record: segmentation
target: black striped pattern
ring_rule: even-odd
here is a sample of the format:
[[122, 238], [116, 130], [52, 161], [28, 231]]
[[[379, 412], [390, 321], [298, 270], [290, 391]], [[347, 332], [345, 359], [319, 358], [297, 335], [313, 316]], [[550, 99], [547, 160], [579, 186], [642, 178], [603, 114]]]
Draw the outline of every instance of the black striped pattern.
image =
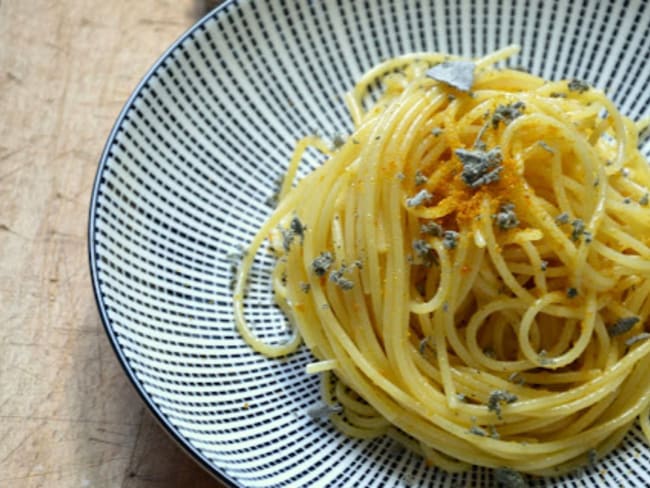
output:
[[[272, 209], [264, 202], [273, 191], [274, 180], [284, 172], [296, 137], [316, 131], [327, 135], [350, 130], [351, 124], [340, 97], [364, 71], [380, 60], [406, 52], [434, 50], [476, 56], [514, 42], [524, 47], [519, 58], [509, 61], [550, 79], [578, 76], [605, 90], [626, 114], [636, 118], [650, 114], [650, 8], [647, 1], [518, 1], [514, 7], [505, 1], [398, 0], [390, 1], [300, 0], [232, 1], [199, 23], [159, 61], [134, 94], [117, 123], [100, 164], [91, 207], [89, 240], [94, 283], [102, 316], [119, 355], [142, 394], [170, 430], [207, 466], [236, 486], [490, 486], [492, 474], [479, 468], [459, 477], [428, 468], [416, 455], [398, 450], [388, 438], [367, 442], [344, 438], [325, 422], [313, 421], [304, 412], [318, 397], [317, 380], [303, 373], [311, 355], [304, 351], [284, 360], [267, 360], [251, 352], [234, 330], [229, 287], [231, 276], [228, 254], [247, 242]], [[593, 469], [557, 480], [533, 481], [534, 486], [646, 486], [650, 483], [648, 451], [636, 426], [619, 449]], [[289, 334], [284, 319], [273, 304], [266, 271], [273, 265], [266, 254], [260, 254], [247, 312], [259, 334], [271, 341], [283, 340]], [[321, 160], [311, 151], [302, 170], [303, 174]], [[644, 152], [650, 155], [650, 145], [645, 138]]]

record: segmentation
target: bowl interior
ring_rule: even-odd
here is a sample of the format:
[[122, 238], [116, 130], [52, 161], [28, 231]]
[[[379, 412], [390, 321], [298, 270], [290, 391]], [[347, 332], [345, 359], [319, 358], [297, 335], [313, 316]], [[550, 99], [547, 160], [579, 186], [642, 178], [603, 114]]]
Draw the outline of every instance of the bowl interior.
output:
[[[236, 486], [489, 486], [492, 474], [480, 468], [456, 477], [434, 469], [387, 438], [364, 441], [343, 437], [326, 422], [310, 418], [305, 411], [318, 400], [318, 379], [303, 372], [312, 356], [304, 349], [282, 360], [270, 360], [253, 353], [235, 331], [231, 307], [231, 254], [247, 243], [272, 210], [267, 201], [287, 165], [296, 138], [315, 131], [328, 135], [351, 130], [351, 123], [341, 96], [365, 70], [385, 58], [412, 51], [439, 51], [475, 57], [514, 42], [523, 46], [520, 55], [508, 62], [551, 80], [576, 76], [604, 89], [625, 114], [635, 119], [650, 114], [650, 6], [647, 2], [531, 1], [522, 2], [433, 0], [352, 2], [287, 0], [230, 2], [196, 25], [159, 60], [130, 99], [108, 142], [99, 169], [91, 207], [89, 241], [94, 284], [102, 317], [118, 354], [143, 396], [166, 426], [204, 464]], [[533, 481], [540, 486], [644, 486], [650, 483], [647, 467], [650, 458], [639, 427], [634, 426], [619, 449], [593, 467], [563, 478]], [[268, 281], [269, 258], [260, 253], [247, 311], [257, 333], [272, 341], [282, 341], [289, 333], [283, 316], [274, 305]], [[304, 173], [322, 160], [316, 152], [308, 153], [301, 169]], [[646, 139], [641, 148], [648, 157], [650, 145]]]

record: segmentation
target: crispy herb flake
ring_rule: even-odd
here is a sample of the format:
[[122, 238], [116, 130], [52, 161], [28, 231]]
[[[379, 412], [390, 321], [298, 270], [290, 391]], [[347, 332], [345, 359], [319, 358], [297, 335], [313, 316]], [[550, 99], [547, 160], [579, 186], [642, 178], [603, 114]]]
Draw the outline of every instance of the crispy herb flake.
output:
[[571, 92], [572, 91], [580, 93], [584, 93], [590, 89], [590, 85], [583, 81], [574, 78], [568, 82], [568, 88]]
[[301, 282], [299, 286], [304, 293], [309, 293], [311, 286], [310, 284], [305, 282]]
[[527, 488], [528, 485], [523, 475], [520, 473], [510, 468], [505, 467], [501, 467], [494, 470], [494, 477], [498, 487], [499, 486], [505, 488]]
[[421, 225], [420, 229], [420, 233], [423, 234], [430, 235], [436, 237], [441, 237], [443, 233], [443, 229], [442, 226], [434, 222], [428, 222]]
[[608, 328], [608, 332], [611, 337], [614, 337], [622, 335], [628, 332], [639, 322], [640, 318], [636, 316], [630, 316], [628, 317], [623, 317], [618, 319], [613, 325]]
[[345, 144], [346, 140], [345, 136], [339, 133], [335, 133], [332, 138], [332, 145], [333, 149], [337, 149], [341, 147]]
[[579, 241], [582, 236], [585, 230], [585, 226], [583, 221], [580, 219], [576, 219], [571, 222], [571, 224], [573, 229], [572, 232], [571, 236], [573, 241]]
[[456, 149], [455, 153], [463, 165], [462, 178], [465, 183], [472, 188], [477, 188], [482, 185], [491, 183], [499, 180], [499, 175], [503, 168], [501, 165], [502, 159], [502, 154], [500, 148], [496, 147], [489, 151], [477, 150]]
[[407, 207], [415, 207], [423, 204], [429, 201], [433, 198], [432, 194], [427, 191], [423, 189], [413, 197], [406, 200]]
[[425, 351], [428, 345], [429, 345], [430, 339], [429, 337], [425, 337], [419, 341], [418, 350], [421, 355], [424, 354]]
[[313, 260], [312, 264], [312, 268], [315, 273], [319, 276], [323, 276], [329, 268], [333, 261], [333, 257], [331, 253], [326, 251], [321, 253], [318, 257]]
[[569, 223], [570, 218], [568, 213], [566, 212], [564, 212], [560, 214], [555, 218], [555, 222], [562, 225], [565, 224]]
[[426, 72], [426, 76], [435, 80], [446, 84], [464, 92], [469, 92], [473, 86], [475, 64], [470, 61], [447, 61], [432, 67]]
[[555, 152], [555, 150], [544, 141], [539, 141], [538, 143], [540, 147], [541, 147], [548, 152], [552, 154], [556, 153]]
[[489, 428], [490, 433], [490, 437], [494, 439], [500, 439], [500, 435], [494, 425], [490, 425]]
[[567, 96], [567, 94], [562, 92], [552, 92], [548, 95], [552, 98], [566, 98]]
[[507, 391], [503, 390], [494, 390], [489, 396], [487, 405], [488, 411], [492, 411], [496, 413], [497, 416], [500, 420], [502, 417], [502, 403], [511, 404], [518, 400], [517, 396]]
[[306, 228], [297, 216], [294, 216], [290, 224], [290, 229], [293, 233], [294, 235], [299, 237], [301, 241], [301, 244], [304, 240], [304, 235]]
[[502, 204], [498, 213], [493, 216], [498, 226], [502, 230], [506, 230], [514, 228], [519, 225], [519, 221], [514, 211], [515, 206], [512, 203]]
[[469, 431], [472, 434], [484, 437], [488, 436], [488, 433], [483, 429], [482, 428], [475, 425], [472, 425]]
[[523, 114], [523, 110], [525, 110], [525, 105], [522, 101], [518, 101], [511, 104], [504, 105], [500, 103], [496, 108], [491, 120], [493, 126], [495, 130], [502, 121], [504, 125], [507, 125], [515, 119]]
[[538, 357], [541, 365], [544, 366], [550, 365], [554, 363], [554, 358], [549, 358], [548, 355], [547, 350], [543, 349], [538, 353]]
[[635, 344], [639, 342], [646, 341], [644, 340], [650, 339], [650, 333], [644, 332], [631, 337], [625, 341], [625, 346], [630, 347]]
[[432, 247], [429, 243], [422, 239], [418, 239], [413, 241], [412, 246], [417, 256], [421, 258], [423, 264], [427, 266], [431, 266], [436, 260]]
[[566, 294], [569, 299], [572, 299], [578, 296], [578, 291], [577, 289], [573, 287], [569, 287], [567, 290]]
[[418, 170], [415, 175], [415, 185], [418, 186], [425, 184], [428, 180], [428, 178], [419, 170]]
[[446, 230], [443, 235], [443, 245], [446, 249], [451, 250], [456, 248], [459, 235], [459, 233], [451, 230]]
[[344, 275], [348, 270], [346, 266], [341, 266], [340, 269], [332, 272], [329, 279], [337, 285], [343, 290], [351, 290], [354, 286], [354, 282], [350, 280], [345, 278]]
[[514, 372], [509, 375], [508, 380], [509, 381], [515, 384], [520, 386], [525, 384], [525, 380], [521, 374], [520, 372]]
[[496, 353], [493, 348], [488, 346], [489, 347], [485, 347], [482, 351], [485, 356], [492, 359], [496, 358]]
[[266, 199], [265, 203], [269, 206], [273, 208], [277, 206], [279, 199], [280, 192], [284, 181], [284, 175], [278, 175], [274, 181], [272, 194]]
[[331, 405], [320, 402], [315, 405], [311, 407], [306, 411], [308, 415], [313, 418], [320, 418], [334, 414], [341, 414], [344, 408], [338, 403]]

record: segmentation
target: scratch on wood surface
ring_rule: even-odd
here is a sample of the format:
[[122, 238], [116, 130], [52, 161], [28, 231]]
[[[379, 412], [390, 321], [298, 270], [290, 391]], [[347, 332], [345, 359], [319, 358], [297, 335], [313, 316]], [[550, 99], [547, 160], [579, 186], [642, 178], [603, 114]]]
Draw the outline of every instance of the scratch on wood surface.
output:
[[102, 443], [117, 446], [122, 448], [123, 444], [107, 440], [94, 437], [90, 437], [87, 439], [91, 442]]

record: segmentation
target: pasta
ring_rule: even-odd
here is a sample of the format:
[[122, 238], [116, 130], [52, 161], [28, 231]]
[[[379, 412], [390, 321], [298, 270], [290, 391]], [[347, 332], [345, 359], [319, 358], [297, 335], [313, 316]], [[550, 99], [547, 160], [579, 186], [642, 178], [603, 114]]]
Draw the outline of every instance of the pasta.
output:
[[[332, 148], [323, 138], [309, 136], [298, 142], [275, 211], [259, 231], [241, 265], [234, 294], [235, 319], [241, 335], [256, 350], [272, 358], [292, 353], [303, 341], [317, 359], [307, 371], [321, 374], [324, 403], [341, 407], [329, 411], [330, 420], [347, 435], [365, 438], [388, 434], [424, 456], [430, 464], [455, 473], [476, 465], [550, 476], [593, 462], [614, 448], [638, 417], [645, 435], [650, 439], [650, 386], [645, 375], [650, 365], [650, 221], [648, 164], [638, 150], [638, 134], [648, 123], [635, 123], [621, 115], [604, 93], [577, 80], [549, 82], [526, 72], [496, 66], [518, 50], [510, 47], [474, 61], [429, 53], [410, 54], [387, 60], [364, 74], [346, 98], [355, 130], [339, 147]], [[244, 319], [245, 287], [255, 254], [268, 237], [278, 257], [273, 276], [275, 297], [297, 330], [291, 341], [269, 345], [255, 336]], [[307, 147], [314, 147], [328, 156], [326, 163], [295, 183], [293, 179]]]

